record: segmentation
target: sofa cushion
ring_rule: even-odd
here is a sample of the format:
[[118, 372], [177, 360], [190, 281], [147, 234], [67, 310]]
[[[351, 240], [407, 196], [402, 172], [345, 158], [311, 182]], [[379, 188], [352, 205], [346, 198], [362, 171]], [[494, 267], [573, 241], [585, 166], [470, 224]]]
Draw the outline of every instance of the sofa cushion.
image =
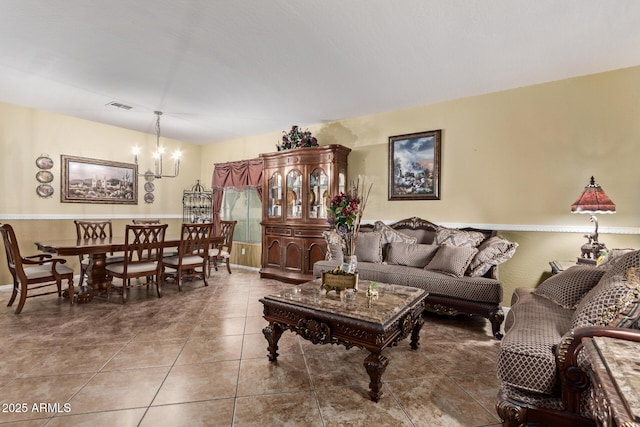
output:
[[417, 238], [408, 235], [394, 229], [385, 224], [381, 221], [377, 221], [374, 223], [374, 227], [373, 231], [381, 233], [382, 237], [382, 244], [385, 245], [389, 243], [397, 242], [412, 243], [417, 243]]
[[517, 297], [507, 316], [506, 333], [501, 342], [497, 362], [497, 374], [500, 380], [511, 386], [532, 392], [551, 394], [557, 389], [557, 383], [555, 349], [564, 334], [570, 327], [573, 310], [563, 308], [557, 304], [534, 293], [532, 288], [518, 288], [515, 293]]
[[625, 275], [627, 270], [632, 267], [640, 267], [640, 250], [634, 250], [634, 251], [625, 253], [625, 254], [611, 262], [606, 270], [606, 272], [600, 280], [603, 281], [608, 279], [616, 275]]
[[609, 268], [613, 266], [617, 261], [620, 258], [627, 253], [634, 251], [636, 249], [628, 248], [614, 248], [609, 250], [605, 256], [598, 259], [597, 266], [603, 268]]
[[478, 252], [471, 262], [468, 268], [467, 275], [474, 277], [480, 277], [487, 273], [492, 266], [496, 266], [512, 258], [519, 244], [507, 240], [497, 236], [493, 236], [481, 243], [478, 248]]
[[485, 239], [485, 235], [481, 232], [473, 231], [468, 231], [457, 229], [453, 229], [442, 227], [437, 230], [434, 243], [438, 245], [442, 245], [446, 244], [454, 246], [465, 247], [476, 247]]
[[[459, 277], [454, 277], [435, 271], [431, 271], [420, 268], [397, 265], [392, 265], [363, 262], [358, 261], [358, 270], [360, 279], [415, 287], [427, 290], [430, 295], [435, 295], [470, 301], [476, 303], [484, 303], [494, 305], [502, 302], [503, 292], [501, 283], [497, 280], [483, 277], [473, 278], [467, 276]], [[340, 264], [334, 260], [320, 261], [314, 263], [313, 277], [321, 277], [322, 272], [331, 271]]]
[[359, 233], [357, 237], [355, 250], [355, 254], [359, 263], [362, 262], [382, 263], [382, 234], [378, 232], [366, 232], [364, 233]]
[[476, 247], [441, 245], [429, 263], [425, 267], [426, 270], [433, 270], [457, 277], [462, 277], [471, 261], [478, 251]]
[[402, 265], [414, 267], [423, 268], [428, 264], [438, 249], [438, 245], [416, 244], [398, 242], [388, 243], [387, 250], [387, 254], [385, 260], [388, 264], [395, 265]]
[[577, 306], [573, 316], [571, 328], [590, 326], [614, 326], [621, 327], [630, 325], [637, 322], [639, 313], [637, 309], [640, 292], [638, 280], [628, 280], [624, 275], [616, 275], [602, 280], [592, 289], [587, 293]]
[[343, 259], [342, 238], [337, 232], [333, 230], [323, 231], [322, 234], [327, 244], [326, 260], [338, 260], [341, 264]]
[[584, 265], [577, 265], [571, 267], [564, 271], [552, 276], [546, 280], [535, 289], [534, 293], [540, 296], [549, 299], [564, 308], [575, 309], [577, 304], [586, 294], [591, 289], [596, 286], [605, 272], [605, 270], [594, 266]]

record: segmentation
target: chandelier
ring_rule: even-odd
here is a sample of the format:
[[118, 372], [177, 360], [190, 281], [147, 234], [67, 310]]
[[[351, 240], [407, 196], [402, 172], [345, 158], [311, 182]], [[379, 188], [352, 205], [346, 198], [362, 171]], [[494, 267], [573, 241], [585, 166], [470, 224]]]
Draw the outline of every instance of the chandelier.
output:
[[[154, 171], [149, 171], [145, 173], [138, 173], [138, 176], [147, 176], [151, 173], [154, 178], [164, 178], [162, 177], [170, 178], [177, 177], [179, 173], [179, 169], [181, 152], [177, 150], [173, 153], [172, 157], [174, 161], [174, 175], [167, 175], [163, 174], [163, 159], [164, 147], [160, 146], [160, 117], [163, 113], [159, 111], [153, 111], [157, 118], [156, 119], [156, 150], [152, 156], [154, 160]], [[137, 146], [133, 148], [134, 161], [137, 166], [138, 164], [138, 155], [141, 149]]]

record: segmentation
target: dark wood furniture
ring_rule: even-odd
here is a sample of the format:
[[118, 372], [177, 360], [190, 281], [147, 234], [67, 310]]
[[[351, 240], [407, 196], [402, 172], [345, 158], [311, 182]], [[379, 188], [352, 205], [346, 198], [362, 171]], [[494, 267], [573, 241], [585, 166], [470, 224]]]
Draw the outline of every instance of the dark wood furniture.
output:
[[[32, 297], [52, 294], [57, 292], [58, 296], [62, 296], [62, 280], [67, 280], [71, 294], [74, 288], [73, 282], [74, 270], [64, 265], [66, 259], [54, 258], [47, 254], [25, 257], [21, 256], [18, 243], [13, 228], [8, 224], [0, 224], [0, 233], [3, 239], [9, 269], [13, 278], [13, 287], [11, 296], [7, 306], [12, 306], [19, 293], [19, 301], [14, 314], [19, 314], [23, 309], [26, 299]], [[29, 292], [49, 286], [56, 286], [57, 290], [45, 292], [40, 291], [30, 295]], [[73, 298], [70, 298], [70, 303], [73, 304]]]
[[313, 279], [313, 263], [325, 258], [326, 244], [321, 232], [330, 229], [327, 219], [327, 208], [330, 198], [347, 189], [347, 159], [351, 149], [340, 145], [314, 147], [294, 149], [259, 155], [263, 159], [262, 228], [262, 260], [260, 274], [262, 278], [272, 278], [291, 283], [301, 283]]
[[[168, 276], [173, 276], [180, 292], [182, 289], [182, 283], [185, 278], [202, 278], [205, 286], [208, 286], [207, 279], [207, 267], [210, 248], [210, 238], [213, 233], [213, 223], [188, 224], [184, 223], [181, 226], [181, 237], [177, 256], [166, 257], [162, 259], [162, 282]], [[167, 269], [174, 271], [169, 273]]]
[[[76, 237], [79, 239], [111, 238], [113, 234], [112, 229], [112, 222], [109, 220], [75, 220], [74, 222], [76, 229]], [[81, 270], [79, 285], [82, 288], [90, 263], [90, 258], [84, 254], [80, 254], [79, 259]], [[112, 253], [107, 255], [105, 263], [120, 262], [124, 259], [122, 255], [116, 256]]]
[[611, 427], [640, 427], [640, 363], [638, 357], [640, 350], [640, 330], [635, 341], [625, 339], [602, 337], [584, 338], [584, 347], [587, 357], [591, 363], [590, 378], [592, 382], [590, 407], [594, 415], [598, 426]]
[[[132, 285], [130, 279], [145, 277], [147, 289], [153, 283], [156, 287], [158, 298], [162, 297], [161, 290], [162, 264], [163, 248], [167, 224], [157, 225], [131, 225], [127, 224], [125, 230], [125, 238], [124, 257], [122, 262], [106, 265], [107, 281], [106, 293], [108, 298], [112, 289], [117, 288], [121, 293], [123, 305], [126, 301], [128, 288]], [[112, 281], [113, 276], [122, 279], [122, 287], [114, 287]]]
[[216, 245], [210, 249], [208, 259], [209, 263], [208, 274], [213, 266], [217, 272], [218, 270], [218, 261], [225, 261], [228, 273], [231, 274], [230, 263], [230, 257], [233, 241], [233, 236], [237, 220], [233, 221], [220, 221], [220, 236], [223, 240], [222, 244]]
[[[395, 346], [411, 333], [411, 348], [415, 350], [419, 347], [419, 333], [424, 321], [422, 315], [428, 293], [424, 290], [400, 285], [378, 284], [379, 299], [368, 298], [365, 291], [354, 292], [355, 297], [353, 301], [345, 301], [333, 292], [325, 295], [321, 291], [321, 284], [318, 279], [266, 296], [260, 300], [264, 306], [264, 317], [270, 324], [262, 330], [268, 342], [269, 360], [274, 363], [277, 359], [278, 342], [284, 330], [289, 330], [310, 341], [315, 344], [342, 344], [348, 349], [354, 346], [368, 350], [371, 354], [364, 360], [364, 366], [370, 378], [370, 398], [377, 403], [382, 394], [382, 385], [381, 378], [389, 362], [382, 352], [386, 347]], [[368, 281], [360, 281], [360, 289], [368, 287]]]
[[[91, 260], [88, 273], [87, 285], [79, 289], [75, 289], [79, 303], [90, 302], [94, 296], [105, 292], [108, 284], [108, 278], [106, 272], [106, 261], [107, 253], [123, 251], [125, 247], [125, 240], [124, 236], [115, 236], [111, 238], [81, 239], [69, 239], [35, 242], [38, 249], [46, 253], [54, 253], [60, 256], [77, 256], [81, 254], [86, 254], [90, 256]], [[167, 248], [178, 247], [181, 238], [175, 233], [168, 232], [163, 243], [163, 248]], [[213, 236], [211, 240], [212, 245], [222, 242], [222, 238]]]

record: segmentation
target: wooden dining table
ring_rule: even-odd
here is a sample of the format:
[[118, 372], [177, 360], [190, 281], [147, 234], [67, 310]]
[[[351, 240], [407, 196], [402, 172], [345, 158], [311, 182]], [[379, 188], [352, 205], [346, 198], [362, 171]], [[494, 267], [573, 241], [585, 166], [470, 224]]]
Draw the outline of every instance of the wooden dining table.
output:
[[[78, 239], [44, 240], [34, 243], [41, 252], [56, 254], [60, 256], [71, 256], [88, 255], [90, 259], [87, 275], [87, 285], [74, 289], [78, 299], [78, 303], [90, 302], [93, 297], [106, 291], [110, 279], [107, 275], [106, 266], [107, 254], [125, 251], [125, 236], [115, 236], [110, 238]], [[163, 248], [179, 247], [180, 243], [180, 236], [168, 233], [165, 237]], [[223, 243], [224, 239], [222, 236], [215, 236], [210, 239], [212, 247]]]

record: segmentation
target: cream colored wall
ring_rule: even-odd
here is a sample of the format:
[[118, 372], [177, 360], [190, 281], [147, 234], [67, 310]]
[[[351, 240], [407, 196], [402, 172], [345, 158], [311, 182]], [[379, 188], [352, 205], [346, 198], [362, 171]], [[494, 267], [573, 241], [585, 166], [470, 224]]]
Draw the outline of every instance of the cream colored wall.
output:
[[[569, 208], [593, 174], [617, 206], [617, 214], [600, 216], [600, 239], [610, 247], [640, 247], [640, 195], [637, 189], [638, 173], [635, 164], [640, 155], [640, 67], [627, 69], [451, 101], [433, 105], [360, 117], [308, 127], [323, 145], [338, 143], [352, 148], [349, 163], [349, 176], [365, 175], [374, 185], [364, 220], [393, 221], [416, 215], [447, 226], [471, 225], [497, 229], [500, 234], [520, 245], [514, 258], [498, 269], [505, 289], [504, 305], [508, 305], [514, 288], [518, 286], [535, 286], [550, 270], [548, 262], [554, 259], [572, 259], [579, 255], [579, 247], [586, 241], [581, 235], [594, 229], [587, 216], [569, 214]], [[257, 157], [259, 153], [275, 151], [281, 132], [211, 144], [201, 147], [173, 140], [185, 153], [181, 175], [177, 180], [163, 180], [158, 183], [157, 204], [132, 206], [59, 204], [59, 154], [68, 154], [122, 161], [128, 161], [130, 146], [144, 144], [150, 151], [156, 142], [153, 136], [24, 108], [0, 104], [0, 142], [2, 149], [2, 200], [0, 219], [16, 214], [101, 215], [179, 215], [181, 211], [180, 193], [198, 178], [209, 187], [214, 164]], [[387, 201], [388, 155], [388, 136], [443, 129], [441, 185], [441, 200], [419, 201]], [[49, 153], [56, 162], [56, 195], [51, 199], [39, 199], [35, 194], [35, 158], [41, 153]], [[48, 230], [27, 222], [22, 230]], [[9, 283], [8, 276], [0, 269], [0, 283]], [[25, 240], [36, 240], [30, 233]]]
[[[365, 175], [374, 185], [364, 219], [392, 221], [415, 215], [449, 226], [472, 225], [496, 229], [504, 236], [521, 244], [515, 257], [498, 269], [505, 289], [504, 305], [508, 305], [514, 288], [520, 286], [535, 286], [550, 272], [549, 261], [556, 259], [572, 259], [580, 254], [579, 247], [587, 241], [581, 235], [594, 230], [587, 216], [569, 214], [570, 206], [578, 197], [592, 174], [617, 205], [617, 214], [600, 216], [600, 239], [610, 247], [640, 247], [640, 193], [637, 189], [639, 173], [636, 165], [640, 152], [640, 67], [627, 69], [451, 101], [433, 105], [360, 117], [308, 127], [323, 145], [337, 143], [353, 148], [349, 161], [349, 176]], [[388, 136], [442, 129], [441, 199], [436, 201], [387, 201], [388, 163]], [[210, 145], [203, 149], [203, 179], [210, 178], [213, 163], [254, 157], [263, 151], [274, 151], [280, 132]]]

